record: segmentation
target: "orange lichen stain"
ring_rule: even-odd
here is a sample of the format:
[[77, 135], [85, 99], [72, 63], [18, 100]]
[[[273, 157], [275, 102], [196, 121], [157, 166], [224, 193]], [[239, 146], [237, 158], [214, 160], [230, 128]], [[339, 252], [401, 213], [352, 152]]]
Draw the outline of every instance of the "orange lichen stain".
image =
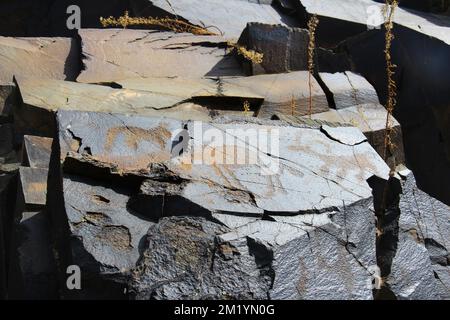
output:
[[165, 147], [167, 142], [170, 141], [171, 133], [165, 126], [161, 125], [157, 127], [150, 129], [145, 129], [138, 127], [124, 127], [126, 126], [110, 128], [107, 133], [106, 140], [105, 151], [111, 151], [113, 145], [119, 135], [124, 135], [126, 143], [129, 148], [133, 148], [137, 151], [138, 146], [141, 141], [146, 141], [158, 144], [163, 150]]
[[46, 193], [47, 189], [47, 183], [37, 182], [32, 182], [27, 184], [27, 191], [30, 193]]

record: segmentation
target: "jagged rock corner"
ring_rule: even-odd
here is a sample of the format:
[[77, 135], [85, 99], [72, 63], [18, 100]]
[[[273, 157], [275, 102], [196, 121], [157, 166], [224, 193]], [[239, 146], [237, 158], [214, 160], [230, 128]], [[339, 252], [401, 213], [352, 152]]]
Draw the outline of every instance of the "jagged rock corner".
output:
[[[441, 1], [403, 1], [395, 16], [392, 55], [396, 67], [397, 104], [391, 124], [393, 147], [384, 155], [386, 84], [383, 28], [367, 28], [367, 6], [382, 7], [382, 1], [360, 0], [322, 0], [320, 5], [311, 0], [177, 0], [82, 1], [15, 0], [0, 6], [0, 299], [258, 299], [295, 300], [450, 299], [450, 97], [449, 93], [450, 11]], [[130, 16], [174, 18], [217, 34], [209, 35], [182, 33], [169, 29], [101, 28], [99, 17], [120, 16], [128, 9]], [[320, 22], [316, 32], [315, 71], [309, 78], [307, 20], [315, 13]], [[66, 7], [76, 2], [84, 13], [81, 30], [66, 29]], [[81, 290], [69, 290], [66, 284], [68, 266], [79, 265], [82, 276]], [[276, 137], [277, 150], [270, 150], [256, 139], [259, 132]], [[237, 48], [264, 54], [260, 63], [246, 59]], [[235, 160], [243, 149], [250, 160], [238, 165]], [[180, 140], [185, 143], [182, 152], [172, 153]], [[191, 163], [199, 149], [203, 161]]]

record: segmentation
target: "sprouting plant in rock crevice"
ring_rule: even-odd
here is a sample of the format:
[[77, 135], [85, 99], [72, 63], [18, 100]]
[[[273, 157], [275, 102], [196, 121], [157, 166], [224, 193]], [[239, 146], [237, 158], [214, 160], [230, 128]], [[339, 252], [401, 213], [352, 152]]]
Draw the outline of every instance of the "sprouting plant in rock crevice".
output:
[[103, 27], [115, 27], [120, 26], [124, 28], [132, 26], [158, 27], [170, 30], [174, 32], [181, 33], [191, 33], [195, 35], [218, 35], [218, 34], [209, 30], [205, 27], [197, 26], [179, 19], [174, 18], [136, 17], [130, 17], [128, 11], [125, 11], [124, 15], [117, 18], [111, 16], [107, 18], [100, 17], [100, 21]]
[[310, 18], [307, 24], [309, 32], [308, 55], [308, 65], [309, 77], [308, 81], [309, 89], [309, 115], [311, 118], [312, 112], [313, 103], [312, 92], [312, 77], [314, 73], [314, 56], [316, 44], [315, 37], [316, 30], [319, 23], [319, 20], [316, 14], [313, 14]]
[[[393, 131], [392, 124], [392, 118], [396, 102], [396, 83], [394, 79], [396, 65], [392, 61], [391, 50], [392, 42], [394, 39], [393, 29], [394, 27], [393, 18], [398, 2], [397, 0], [387, 0], [384, 8], [385, 20], [384, 27], [385, 25], [385, 51], [384, 49], [386, 63], [387, 85], [387, 97], [386, 108], [387, 112], [384, 142], [384, 159], [386, 162], [388, 155], [388, 150], [392, 151], [395, 147], [392, 142], [392, 135]], [[391, 172], [395, 167], [395, 162], [391, 166]]]
[[249, 116], [251, 111], [250, 107], [250, 103], [246, 100], [245, 102], [244, 100], [243, 106], [244, 110], [244, 114], [247, 116]]

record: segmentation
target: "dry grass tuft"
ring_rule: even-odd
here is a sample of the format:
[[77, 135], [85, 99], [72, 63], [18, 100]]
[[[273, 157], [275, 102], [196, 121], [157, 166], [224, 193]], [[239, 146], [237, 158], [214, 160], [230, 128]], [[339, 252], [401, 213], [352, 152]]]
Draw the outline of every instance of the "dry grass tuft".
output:
[[310, 17], [308, 24], [309, 35], [308, 52], [308, 61], [309, 81], [308, 79], [309, 85], [309, 115], [311, 119], [313, 102], [312, 93], [312, 78], [314, 71], [314, 56], [316, 44], [315, 37], [316, 30], [319, 23], [319, 18], [315, 14]]
[[291, 97], [290, 108], [291, 106], [291, 115], [293, 116], [295, 115], [296, 107], [296, 102], [293, 94]]
[[250, 103], [246, 100], [243, 104], [244, 114], [247, 116], [251, 115]]
[[243, 46], [241, 46], [236, 43], [229, 41], [227, 43], [228, 48], [230, 48], [232, 52], [233, 51], [235, 50], [238, 54], [242, 56], [247, 60], [252, 62], [256, 64], [261, 64], [263, 61], [263, 57], [264, 57], [263, 53], [260, 53], [253, 50], [249, 50]]
[[111, 16], [107, 18], [100, 17], [100, 21], [103, 27], [115, 27], [120, 26], [124, 28], [132, 26], [159, 27], [179, 33], [191, 33], [195, 35], [219, 35], [207, 29], [208, 28], [196, 26], [184, 21], [178, 19], [168, 18], [157, 18], [149, 17], [145, 18], [141, 17], [130, 17], [127, 10], [124, 15], [117, 18]]
[[[396, 102], [396, 83], [393, 77], [395, 74], [396, 65], [392, 63], [391, 51], [392, 41], [394, 40], [393, 27], [394, 27], [393, 20], [393, 16], [398, 5], [398, 0], [386, 0], [386, 4], [384, 9], [385, 19], [385, 23], [384, 25], [386, 30], [385, 37], [385, 58], [386, 62], [387, 84], [387, 91], [388, 93], [386, 106], [387, 114], [385, 130], [384, 149], [384, 159], [386, 162], [388, 155], [388, 151], [392, 152], [396, 146], [392, 142], [392, 135], [393, 131], [392, 124], [392, 117]], [[391, 169], [395, 168], [395, 162]]]

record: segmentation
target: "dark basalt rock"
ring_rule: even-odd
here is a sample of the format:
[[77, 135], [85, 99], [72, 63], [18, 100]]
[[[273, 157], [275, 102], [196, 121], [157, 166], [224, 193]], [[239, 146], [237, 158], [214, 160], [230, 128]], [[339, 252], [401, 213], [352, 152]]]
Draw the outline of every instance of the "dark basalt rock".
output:
[[195, 299], [238, 299], [267, 299], [267, 292], [270, 287], [271, 279], [260, 274], [255, 260], [252, 256], [245, 238], [230, 242], [221, 241], [218, 235], [230, 231], [225, 227], [202, 218], [186, 217], [162, 218], [157, 225], [150, 227], [146, 239], [146, 244], [141, 258], [133, 272], [130, 287], [133, 297], [137, 299]]
[[392, 261], [391, 271], [386, 280], [388, 287], [398, 299], [448, 299], [450, 295], [450, 285], [449, 281], [450, 267], [449, 243], [450, 235], [450, 207], [439, 201], [417, 188], [413, 174], [409, 174], [403, 184], [403, 191], [400, 195], [398, 225], [398, 242], [395, 254]]

